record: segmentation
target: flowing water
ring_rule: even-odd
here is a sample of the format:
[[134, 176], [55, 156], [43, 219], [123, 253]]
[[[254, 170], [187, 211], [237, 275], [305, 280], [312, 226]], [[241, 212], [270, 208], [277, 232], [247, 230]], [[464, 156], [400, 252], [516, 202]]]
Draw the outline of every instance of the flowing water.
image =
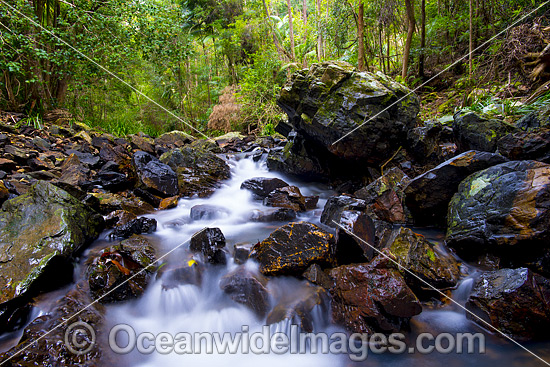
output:
[[[486, 353], [479, 353], [479, 348], [473, 354], [452, 352], [448, 354], [439, 353], [423, 354], [419, 353], [377, 354], [369, 350], [367, 360], [354, 363], [346, 354], [330, 353], [312, 353], [311, 347], [299, 347], [299, 353], [278, 353], [260, 354], [240, 348], [232, 354], [208, 351], [208, 343], [203, 341], [201, 353], [179, 354], [154, 352], [146, 355], [135, 350], [115, 357], [117, 366], [206, 366], [227, 367], [336, 366], [360, 365], [371, 366], [490, 366], [500, 364], [504, 366], [538, 366], [543, 364], [511, 342], [493, 335], [467, 319], [465, 310], [451, 303], [444, 306], [432, 307], [425, 305], [422, 313], [411, 320], [411, 330], [406, 336], [407, 346], [414, 345], [414, 338], [421, 333], [484, 333]], [[232, 169], [232, 177], [209, 198], [181, 199], [176, 208], [148, 215], [158, 221], [158, 230], [148, 237], [158, 250], [157, 254], [170, 253], [163, 259], [173, 263], [188, 261], [192, 256], [188, 249], [188, 241], [193, 234], [205, 227], [219, 227], [225, 235], [228, 249], [237, 243], [255, 243], [264, 239], [274, 230], [285, 223], [257, 223], [247, 220], [252, 212], [265, 209], [261, 202], [253, 199], [249, 191], [239, 189], [242, 182], [252, 177], [277, 177], [299, 187], [304, 195], [320, 195], [318, 209], [300, 214], [297, 219], [319, 224], [320, 214], [328, 197], [334, 193], [322, 185], [301, 182], [267, 170], [265, 163], [232, 157], [228, 161]], [[208, 266], [203, 274], [202, 286], [182, 285], [168, 289], [162, 288], [162, 280], [153, 280], [143, 296], [137, 300], [118, 305], [108, 305], [106, 317], [110, 327], [123, 324], [131, 326], [137, 336], [146, 331], [156, 336], [162, 333], [176, 334], [181, 333], [216, 333], [234, 336], [238, 333], [249, 335], [264, 332], [265, 318], [260, 318], [243, 306], [235, 303], [221, 291], [218, 285], [221, 277], [237, 267], [229, 257], [227, 266]], [[280, 276], [269, 282], [272, 307], [280, 301], [300, 296], [307, 289], [305, 281]], [[328, 310], [317, 306], [313, 313], [314, 332], [335, 335], [343, 330], [331, 324]], [[225, 214], [216, 219], [192, 221], [190, 217], [191, 207], [201, 204], [209, 204], [224, 208]], [[463, 306], [473, 285], [477, 270], [465, 265], [467, 275], [453, 293], [453, 298]], [[293, 328], [291, 320], [287, 320], [270, 326], [268, 330], [269, 336], [281, 331], [289, 336]], [[549, 343], [529, 343], [528, 347], [547, 360], [550, 359]], [[116, 343], [122, 347], [128, 343], [127, 333], [117, 333]], [[427, 231], [426, 237], [441, 242], [441, 233]], [[102, 237], [93, 247], [104, 246], [109, 241]], [[249, 261], [246, 266], [257, 271], [257, 265]], [[7, 349], [11, 343], [0, 344], [0, 349]]]

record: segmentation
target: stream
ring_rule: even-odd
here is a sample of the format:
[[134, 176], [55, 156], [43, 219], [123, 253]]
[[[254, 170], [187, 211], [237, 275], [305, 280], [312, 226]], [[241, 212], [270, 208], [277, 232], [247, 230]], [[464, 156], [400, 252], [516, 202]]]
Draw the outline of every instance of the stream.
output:
[[[116, 366], [213, 366], [220, 367], [323, 366], [440, 366], [444, 364], [448, 367], [457, 366], [542, 366], [543, 364], [516, 345], [483, 329], [467, 319], [465, 311], [456, 305], [450, 303], [443, 306], [423, 305], [423, 312], [411, 319], [411, 330], [406, 337], [407, 347], [414, 345], [416, 336], [422, 333], [483, 333], [485, 340], [485, 353], [465, 353], [407, 353], [394, 354], [387, 352], [378, 355], [369, 349], [367, 360], [353, 362], [347, 354], [329, 353], [314, 353], [308, 347], [300, 349], [300, 353], [264, 354], [247, 353], [240, 350], [233, 354], [195, 353], [181, 355], [174, 353], [163, 354], [155, 352], [145, 355], [136, 350], [117, 356]], [[255, 162], [245, 156], [228, 157], [232, 173], [231, 178], [209, 198], [181, 198], [176, 208], [146, 215], [158, 221], [157, 232], [146, 236], [157, 249], [157, 257], [170, 252], [162, 261], [181, 262], [190, 260], [192, 256], [188, 249], [190, 236], [206, 227], [219, 227], [223, 233], [230, 251], [236, 243], [255, 243], [264, 239], [272, 232], [286, 223], [258, 223], [248, 221], [251, 212], [265, 209], [261, 201], [253, 200], [251, 193], [240, 189], [241, 182], [254, 177], [277, 177], [300, 188], [303, 195], [319, 195], [318, 209], [298, 214], [297, 220], [309, 221], [332, 231], [318, 221], [327, 199], [335, 193], [322, 184], [305, 183], [279, 173], [268, 171], [264, 162]], [[201, 286], [183, 285], [168, 289], [163, 288], [161, 279], [153, 280], [143, 296], [137, 300], [106, 306], [106, 317], [109, 327], [122, 324], [131, 326], [137, 335], [146, 332], [156, 335], [167, 332], [171, 334], [213, 332], [234, 334], [246, 329], [249, 334], [261, 333], [266, 322], [247, 308], [232, 301], [218, 286], [221, 277], [238, 267], [229, 257], [226, 266], [206, 266]], [[292, 277], [278, 277], [271, 280], [268, 287], [271, 295], [271, 305], [275, 306], [279, 301], [300, 295], [305, 290], [306, 282]], [[316, 306], [313, 315], [314, 333], [342, 333], [343, 329], [331, 324], [329, 309]], [[479, 269], [463, 264], [463, 271], [466, 275], [452, 295], [453, 299], [464, 305]], [[206, 204], [222, 207], [228, 212], [215, 219], [191, 221], [189, 212], [193, 206]], [[44, 313], [67, 288], [39, 297], [32, 316]], [[524, 345], [546, 360], [550, 360], [550, 343], [529, 343]], [[0, 336], [0, 352], [14, 345], [21, 333]], [[416, 229], [434, 243], [442, 243], [443, 235], [440, 231]], [[292, 327], [289, 320], [269, 326], [270, 334], [289, 331]], [[111, 243], [106, 232], [90, 248], [103, 247]], [[124, 346], [129, 342], [122, 331], [116, 337], [117, 345]], [[75, 273], [81, 276], [88, 249]], [[248, 261], [246, 265], [252, 270], [258, 269], [254, 262]]]

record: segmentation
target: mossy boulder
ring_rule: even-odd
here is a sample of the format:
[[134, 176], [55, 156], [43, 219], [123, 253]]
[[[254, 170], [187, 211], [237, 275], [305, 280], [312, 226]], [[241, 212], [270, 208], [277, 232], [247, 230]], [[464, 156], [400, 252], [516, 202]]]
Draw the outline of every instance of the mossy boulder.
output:
[[104, 226], [103, 217], [63, 190], [47, 182], [39, 181], [31, 187], [27, 193], [4, 203], [0, 212], [0, 305], [17, 297], [33, 296], [43, 291], [48, 291], [72, 281], [73, 261], [82, 249], [98, 237]]
[[[447, 238], [448, 245], [456, 249], [460, 256], [471, 257], [485, 253], [490, 253], [499, 257], [507, 264], [520, 264], [532, 261], [549, 250], [550, 236], [550, 165], [534, 161], [513, 161], [491, 167], [470, 176], [463, 181], [449, 204]], [[550, 268], [542, 269], [536, 271], [550, 272]]]
[[473, 112], [467, 112], [459, 111], [454, 115], [453, 130], [458, 149], [462, 152], [470, 150], [474, 150], [490, 152], [495, 152], [497, 149], [497, 145], [500, 138], [517, 129], [514, 126], [507, 123], [502, 120], [489, 118], [480, 114]]
[[260, 271], [265, 275], [301, 275], [311, 264], [316, 263], [323, 266], [331, 266], [335, 264], [335, 245], [334, 236], [315, 225], [307, 222], [294, 222], [286, 225], [276, 230], [270, 234], [268, 238], [258, 243], [254, 246], [250, 257], [256, 259], [260, 264]]
[[161, 161], [169, 166], [177, 173], [179, 190], [181, 196], [193, 196], [206, 197], [211, 195], [220, 185], [220, 181], [230, 178], [230, 169], [224, 160], [212, 153], [203, 149], [186, 147], [181, 149], [175, 149], [165, 153], [160, 158]]

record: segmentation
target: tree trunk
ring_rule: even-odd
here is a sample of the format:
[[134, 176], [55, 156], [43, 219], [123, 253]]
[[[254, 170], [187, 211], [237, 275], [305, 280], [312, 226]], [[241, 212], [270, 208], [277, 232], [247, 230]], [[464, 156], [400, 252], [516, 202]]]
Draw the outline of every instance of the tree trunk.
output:
[[280, 44], [276, 34], [273, 28], [271, 17], [268, 6], [267, 5], [266, 0], [263, 0], [263, 3], [266, 16], [266, 20], [268, 23], [268, 27], [271, 34], [272, 35], [274, 44], [281, 60], [285, 60], [285, 53], [283, 49]]
[[320, 22], [321, 14], [321, 0], [316, 0], [317, 14], [317, 48], [318, 60], [320, 61], [325, 58], [324, 57], [324, 50], [323, 46], [324, 42], [323, 37], [323, 33], [321, 27], [321, 20]]
[[405, 81], [408, 75], [409, 59], [412, 40], [415, 28], [414, 4], [412, 0], [405, 0], [406, 9], [408, 22], [408, 29], [406, 41], [404, 51], [403, 58], [403, 62], [402, 77]]
[[469, 73], [470, 77], [472, 76], [473, 68], [473, 54], [472, 56], [473, 48], [473, 0], [469, 0]]
[[289, 23], [289, 34], [291, 51], [291, 55], [292, 61], [296, 61], [295, 48], [294, 36], [293, 25], [293, 19], [292, 14], [291, 1], [287, 0], [288, 11]]
[[420, 44], [419, 67], [419, 75], [422, 79], [424, 76], [424, 70], [425, 54], [425, 50], [426, 26], [426, 19], [425, 4], [425, 0], [421, 0], [421, 37]]
[[361, 0], [358, 11], [357, 33], [358, 41], [358, 67], [359, 71], [365, 71], [365, 58], [364, 35], [364, 4]]

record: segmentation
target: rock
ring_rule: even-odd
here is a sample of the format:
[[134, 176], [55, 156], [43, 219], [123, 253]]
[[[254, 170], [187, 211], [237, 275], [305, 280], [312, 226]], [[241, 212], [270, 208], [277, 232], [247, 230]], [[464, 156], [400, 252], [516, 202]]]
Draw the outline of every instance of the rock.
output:
[[[54, 289], [72, 281], [74, 259], [82, 249], [98, 237], [104, 226], [103, 218], [63, 190], [47, 182], [39, 182], [32, 186], [27, 194], [4, 202], [0, 214], [0, 280], [1, 287], [0, 296], [0, 305], [19, 297], [26, 298]], [[0, 314], [0, 325], [4, 321]]]
[[121, 195], [109, 193], [92, 193], [92, 195], [98, 199], [100, 204], [100, 209], [101, 213], [106, 214], [110, 213], [117, 210], [123, 210], [127, 211], [136, 215], [142, 215], [154, 212], [154, 208], [149, 204], [134, 196], [125, 197]]
[[423, 164], [438, 164], [452, 157], [457, 147], [453, 142], [453, 129], [436, 121], [426, 121], [423, 126], [416, 127], [408, 131], [407, 140], [407, 150], [414, 158], [415, 162]]
[[188, 145], [191, 149], [195, 149], [205, 151], [207, 151], [215, 154], [222, 153], [222, 150], [216, 141], [212, 139], [198, 139]]
[[204, 229], [194, 234], [191, 238], [189, 247], [192, 252], [197, 252], [202, 253], [205, 257], [206, 261], [212, 264], [219, 264], [223, 265], [226, 264], [226, 258], [225, 253], [223, 250], [226, 244], [224, 235], [219, 228], [204, 228]]
[[338, 224], [341, 217], [343, 211], [349, 210], [353, 210], [363, 212], [366, 208], [366, 203], [364, 200], [351, 197], [347, 195], [342, 195], [338, 196], [334, 196], [329, 198], [325, 206], [321, 215], [320, 222], [337, 229], [337, 225], [333, 221], [337, 222]]
[[123, 190], [128, 188], [131, 183], [132, 179], [125, 174], [120, 172], [120, 170], [117, 164], [113, 162], [107, 162], [98, 172], [95, 177], [98, 183], [103, 189], [108, 190], [114, 192]]
[[550, 163], [550, 127], [537, 129], [536, 131], [521, 131], [506, 135], [498, 141], [498, 149], [499, 153], [512, 160], [535, 160], [547, 163]]
[[384, 261], [378, 264], [379, 256], [368, 264], [357, 264], [341, 266], [330, 270], [329, 274], [334, 281], [335, 286], [331, 289], [332, 301], [332, 317], [335, 322], [342, 325], [351, 332], [367, 333], [371, 334], [377, 332], [389, 333], [401, 331], [408, 323], [411, 317], [420, 313], [422, 308], [417, 298], [407, 285], [399, 271], [391, 267], [384, 267]]
[[[513, 161], [491, 167], [470, 176], [461, 183], [457, 192], [453, 197], [449, 205], [447, 240], [448, 245], [456, 249], [459, 255], [466, 258], [471, 258], [484, 253], [493, 253], [503, 260], [502, 265], [511, 264], [523, 264], [543, 255], [549, 249], [550, 231], [550, 165], [534, 161]], [[542, 274], [550, 272], [550, 268], [536, 270]]]
[[249, 243], [239, 243], [234, 245], [234, 251], [233, 255], [234, 261], [237, 264], [242, 264], [246, 263], [248, 259], [252, 249], [253, 245]]
[[138, 150], [146, 152], [150, 154], [155, 154], [155, 150], [154, 146], [155, 142], [154, 139], [151, 138], [147, 136], [134, 135], [130, 135], [129, 137], [131, 141], [132, 147], [133, 147]]
[[378, 248], [376, 241], [376, 236], [375, 225], [372, 219], [367, 215], [359, 211], [348, 210], [341, 212], [341, 216], [337, 222], [343, 227], [337, 226], [336, 231], [336, 254], [338, 265], [345, 265], [353, 263], [362, 263], [371, 260], [375, 254], [374, 250], [371, 246]]
[[69, 149], [64, 152], [69, 156], [74, 154], [78, 159], [80, 162], [93, 168], [97, 167], [99, 165], [100, 161], [100, 157], [89, 153], [82, 152], [78, 150], [73, 149]]
[[154, 144], [170, 149], [179, 148], [196, 140], [194, 137], [184, 132], [178, 130], [165, 133], [158, 137], [154, 140]]
[[285, 187], [290, 185], [280, 179], [276, 178], [257, 177], [244, 181], [241, 185], [240, 189], [246, 189], [252, 192], [255, 199], [263, 200], [265, 198], [273, 191], [276, 189]]
[[230, 144], [243, 139], [247, 137], [238, 132], [230, 132], [221, 136], [213, 138], [213, 140], [217, 143], [220, 148], [223, 148]]
[[166, 198], [161, 201], [159, 205], [159, 209], [162, 210], [170, 209], [173, 208], [177, 207], [178, 202], [179, 198], [177, 196], [173, 196], [173, 197]]
[[136, 298], [142, 295], [151, 278], [151, 273], [155, 270], [150, 266], [156, 261], [155, 250], [145, 238], [137, 235], [135, 235], [117, 245], [103, 249], [100, 255], [88, 260], [87, 277], [92, 297], [102, 303], [118, 302]]
[[83, 165], [75, 154], [71, 154], [64, 162], [61, 168], [62, 174], [58, 181], [77, 187], [87, 188], [90, 184], [89, 173], [90, 175], [90, 169]]
[[132, 190], [133, 194], [142, 199], [146, 202], [154, 207], [158, 207], [163, 199], [161, 197], [154, 194], [150, 191], [140, 188], [142, 187], [137, 187]]
[[[466, 308], [485, 321], [504, 333], [517, 340], [548, 339], [548, 329], [550, 325], [550, 280], [539, 275], [525, 268], [505, 269], [484, 273], [478, 278], [466, 304]], [[468, 318], [486, 328], [488, 326], [477, 318], [467, 314]]]
[[206, 204], [202, 204], [193, 206], [190, 210], [190, 218], [193, 220], [210, 220], [227, 217], [231, 214], [226, 208], [218, 206]]
[[260, 271], [265, 275], [281, 275], [286, 274], [295, 275], [299, 275], [312, 264], [316, 263], [323, 266], [331, 266], [335, 264], [335, 243], [333, 235], [325, 231], [313, 224], [306, 222], [290, 223], [272, 232], [268, 238], [255, 245], [250, 256], [256, 259], [260, 264]]
[[275, 209], [259, 211], [259, 210], [253, 212], [249, 220], [253, 222], [286, 222], [294, 220], [296, 217], [296, 211], [292, 209], [284, 208], [278, 208], [280, 209]]
[[294, 186], [287, 186], [282, 188], [276, 189], [269, 194], [264, 201], [264, 205], [269, 206], [291, 209], [297, 212], [301, 212], [306, 211], [305, 198], [301, 193], [298, 187]]
[[317, 195], [313, 196], [306, 196], [304, 197], [305, 201], [305, 206], [306, 210], [313, 210], [317, 208], [317, 205], [319, 200], [319, 196]]
[[4, 158], [0, 158], [0, 169], [4, 171], [8, 171], [8, 172], [13, 170], [16, 169], [17, 165], [15, 162], [9, 159]]
[[222, 291], [227, 294], [234, 301], [245, 306], [254, 312], [258, 316], [262, 318], [266, 315], [270, 308], [269, 298], [269, 294], [267, 290], [267, 279], [260, 274], [256, 274], [244, 266], [241, 266], [221, 278], [219, 286]]
[[124, 210], [117, 210], [110, 213], [104, 218], [106, 226], [110, 228], [117, 226], [121, 226], [126, 224], [138, 217], [134, 214]]
[[302, 275], [303, 277], [312, 283], [317, 285], [327, 290], [331, 289], [335, 285], [331, 277], [317, 264], [312, 264]]
[[270, 325], [282, 322], [288, 320], [293, 324], [298, 326], [301, 332], [309, 333], [314, 332], [314, 309], [321, 308], [320, 313], [325, 313], [329, 302], [326, 292], [323, 288], [306, 283], [300, 286], [292, 292], [292, 294], [285, 297], [274, 307], [267, 317], [266, 324]]
[[175, 172], [167, 165], [163, 163], [150, 154], [142, 151], [137, 151], [133, 157], [133, 162], [137, 172], [140, 182], [148, 189], [159, 195], [166, 197], [174, 196], [178, 194], [178, 178]]
[[[10, 366], [69, 366], [98, 367], [105, 364], [110, 364], [108, 360], [108, 348], [102, 349], [103, 342], [107, 339], [108, 330], [104, 319], [105, 311], [101, 304], [94, 303], [88, 294], [87, 285], [80, 283], [63, 297], [54, 303], [51, 311], [38, 317], [25, 328], [22, 336], [17, 346], [0, 355], [0, 359]], [[87, 348], [91, 341], [90, 335], [80, 335], [69, 329], [70, 325], [74, 325], [79, 322], [87, 324], [95, 331], [96, 343], [88, 353], [76, 354], [68, 348], [64, 341], [66, 336], [70, 338], [74, 337]], [[76, 352], [81, 349], [75, 348]]]
[[404, 208], [402, 202], [404, 195], [403, 191], [410, 181], [409, 177], [398, 168], [393, 168], [370, 184], [354, 193], [354, 196], [365, 201], [371, 212], [375, 214], [378, 219], [394, 223], [405, 223], [407, 220]]
[[111, 236], [116, 237], [127, 238], [135, 234], [140, 235], [138, 234], [153, 233], [157, 228], [157, 222], [155, 219], [142, 217], [140, 218], [133, 219], [126, 223], [117, 225], [111, 234]]
[[405, 203], [412, 214], [416, 225], [427, 225], [444, 224], [447, 213], [448, 205], [451, 200], [453, 195], [457, 192], [459, 184], [469, 175], [492, 166], [506, 162], [505, 158], [497, 154], [472, 150], [461, 154], [443, 163], [419, 176], [415, 177], [405, 189]]
[[537, 128], [550, 127], [550, 107], [546, 106], [538, 110], [530, 113], [524, 116], [519, 120], [515, 124], [516, 127], [525, 131], [531, 131], [539, 129]]
[[490, 119], [473, 112], [465, 112], [459, 111], [454, 116], [453, 129], [457, 146], [459, 151], [463, 152], [471, 150], [475, 150], [489, 152], [496, 152], [498, 140], [509, 133], [514, 131], [514, 127], [501, 120], [495, 119]]
[[0, 181], [0, 205], [1, 205], [8, 199], [10, 194], [8, 190], [5, 186], [3, 182], [4, 181]]
[[[405, 137], [406, 131], [414, 126], [419, 109], [419, 98], [408, 89], [380, 73], [357, 72], [350, 64], [339, 62], [325, 62], [313, 65], [308, 69], [295, 72], [283, 88], [277, 103], [288, 116], [289, 121], [300, 134], [328, 151], [335, 157], [347, 159], [360, 159], [373, 164], [379, 164], [390, 158]], [[359, 125], [363, 126], [336, 144], [332, 144]], [[394, 103], [393, 107], [381, 112]]]
[[177, 173], [179, 190], [182, 196], [190, 196], [197, 195], [200, 197], [206, 197], [212, 194], [215, 189], [219, 187], [220, 181], [230, 178], [230, 169], [223, 159], [218, 157], [209, 151], [189, 148], [175, 149], [164, 154], [159, 158], [162, 162], [168, 165]]
[[170, 289], [178, 287], [180, 285], [188, 285], [202, 286], [202, 278], [203, 266], [194, 259], [189, 259], [191, 260], [185, 261], [181, 264], [169, 264], [161, 267], [157, 275], [157, 279], [161, 278], [163, 289]]
[[[460, 277], [460, 271], [458, 262], [450, 255], [439, 252], [436, 247], [421, 235], [414, 232], [408, 228], [401, 227], [395, 231], [388, 247], [399, 263], [401, 265], [432, 286], [439, 289], [445, 289], [455, 287]], [[431, 290], [427, 285], [407, 272], [401, 271], [410, 287], [414, 289], [420, 289]]]

